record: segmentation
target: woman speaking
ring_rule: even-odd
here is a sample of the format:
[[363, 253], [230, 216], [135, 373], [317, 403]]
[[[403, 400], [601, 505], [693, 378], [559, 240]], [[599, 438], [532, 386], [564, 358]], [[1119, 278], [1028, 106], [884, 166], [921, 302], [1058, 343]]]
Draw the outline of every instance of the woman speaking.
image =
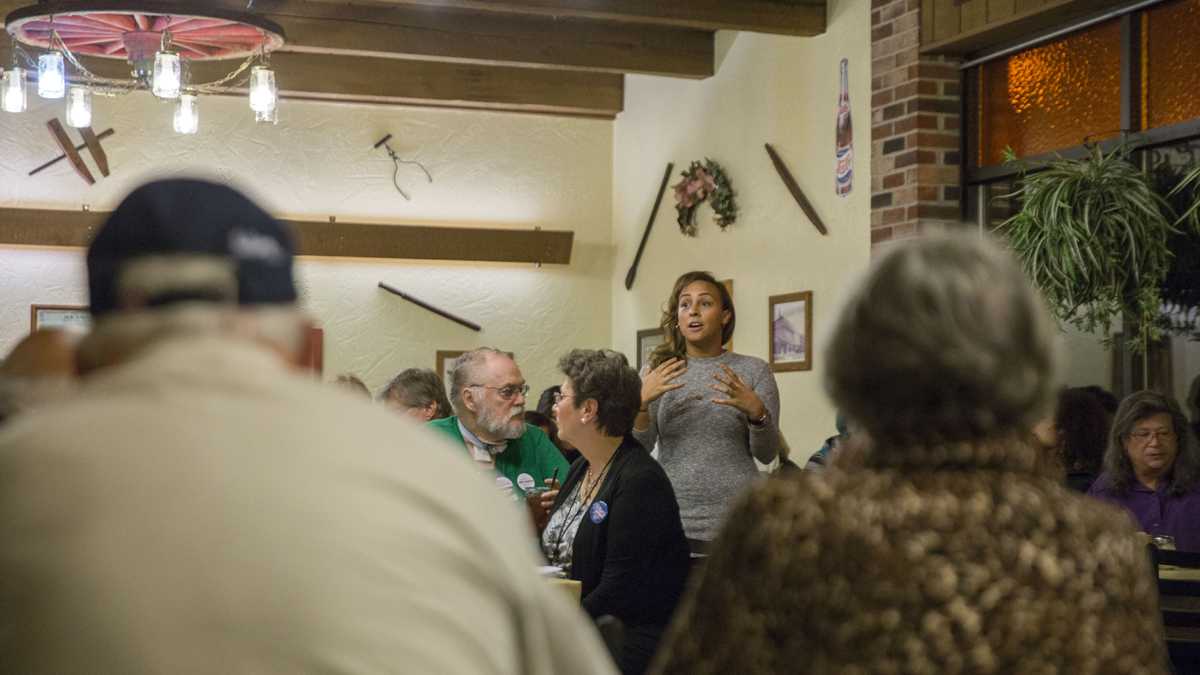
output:
[[704, 553], [720, 527], [734, 498], [760, 476], [755, 459], [767, 464], [775, 458], [780, 447], [778, 389], [773, 375], [764, 360], [723, 349], [732, 338], [737, 318], [729, 291], [709, 273], [696, 271], [679, 276], [663, 311], [661, 325], [666, 341], [654, 351], [643, 377], [640, 411], [634, 427], [635, 436], [647, 448], [658, 445], [658, 457], [677, 495], [684, 529], [695, 553]]

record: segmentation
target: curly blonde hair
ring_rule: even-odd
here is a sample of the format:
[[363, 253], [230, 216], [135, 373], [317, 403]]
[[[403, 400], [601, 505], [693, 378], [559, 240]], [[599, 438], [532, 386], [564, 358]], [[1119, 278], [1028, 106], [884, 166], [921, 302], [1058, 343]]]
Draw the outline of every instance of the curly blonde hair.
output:
[[732, 298], [727, 288], [710, 273], [705, 271], [691, 271], [682, 275], [676, 280], [671, 294], [662, 308], [660, 325], [665, 341], [654, 349], [649, 358], [649, 365], [651, 369], [672, 358], [686, 359], [686, 343], [678, 326], [678, 308], [680, 296], [685, 288], [692, 283], [702, 281], [713, 285], [717, 290], [723, 310], [729, 311], [731, 319], [722, 327], [722, 344], [727, 344], [733, 336], [736, 323], [736, 313]]

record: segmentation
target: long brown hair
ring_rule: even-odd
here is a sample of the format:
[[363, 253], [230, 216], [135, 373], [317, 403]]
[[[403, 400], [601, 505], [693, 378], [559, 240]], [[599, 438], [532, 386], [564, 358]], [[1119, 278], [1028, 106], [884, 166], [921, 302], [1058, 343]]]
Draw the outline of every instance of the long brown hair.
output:
[[653, 350], [649, 360], [651, 370], [672, 357], [686, 360], [686, 343], [678, 326], [678, 307], [680, 295], [689, 284], [700, 281], [709, 283], [717, 289], [723, 310], [727, 310], [730, 315], [729, 321], [722, 326], [722, 345], [729, 343], [734, 332], [736, 321], [736, 313], [732, 299], [727, 288], [710, 273], [705, 271], [691, 271], [682, 275], [676, 280], [672, 292], [663, 308], [660, 325], [665, 341]]
[[1109, 486], [1120, 494], [1126, 494], [1137, 479], [1124, 445], [1137, 423], [1156, 414], [1166, 414], [1171, 417], [1173, 430], [1177, 438], [1177, 454], [1174, 464], [1169, 472], [1168, 493], [1174, 495], [1184, 494], [1200, 482], [1200, 450], [1192, 437], [1190, 428], [1180, 406], [1171, 396], [1153, 390], [1143, 390], [1129, 395], [1122, 400], [1114, 419], [1103, 463]]

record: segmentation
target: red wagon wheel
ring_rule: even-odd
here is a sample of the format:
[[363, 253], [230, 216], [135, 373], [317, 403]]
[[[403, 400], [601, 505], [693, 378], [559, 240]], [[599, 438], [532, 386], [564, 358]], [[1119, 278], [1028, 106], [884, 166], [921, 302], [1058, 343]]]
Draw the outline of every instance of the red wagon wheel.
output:
[[134, 61], [145, 58], [156, 51], [164, 32], [169, 33], [171, 44], [183, 58], [196, 61], [242, 58], [261, 51], [271, 52], [284, 44], [283, 29], [276, 24], [253, 14], [211, 10], [198, 4], [105, 0], [46, 2], [16, 10], [7, 16], [6, 29], [16, 41], [38, 48], [50, 48], [53, 33], [75, 54]]

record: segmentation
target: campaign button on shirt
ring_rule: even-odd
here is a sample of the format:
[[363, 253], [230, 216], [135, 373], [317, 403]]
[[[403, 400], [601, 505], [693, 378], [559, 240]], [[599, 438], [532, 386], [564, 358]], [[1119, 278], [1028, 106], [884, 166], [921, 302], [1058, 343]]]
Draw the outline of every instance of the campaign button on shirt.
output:
[[527, 491], [535, 486], [535, 480], [529, 473], [520, 473], [517, 478], [517, 484], [523, 491]]
[[608, 505], [603, 501], [597, 501], [592, 504], [589, 511], [591, 521], [595, 524], [599, 524], [605, 519], [608, 513]]

